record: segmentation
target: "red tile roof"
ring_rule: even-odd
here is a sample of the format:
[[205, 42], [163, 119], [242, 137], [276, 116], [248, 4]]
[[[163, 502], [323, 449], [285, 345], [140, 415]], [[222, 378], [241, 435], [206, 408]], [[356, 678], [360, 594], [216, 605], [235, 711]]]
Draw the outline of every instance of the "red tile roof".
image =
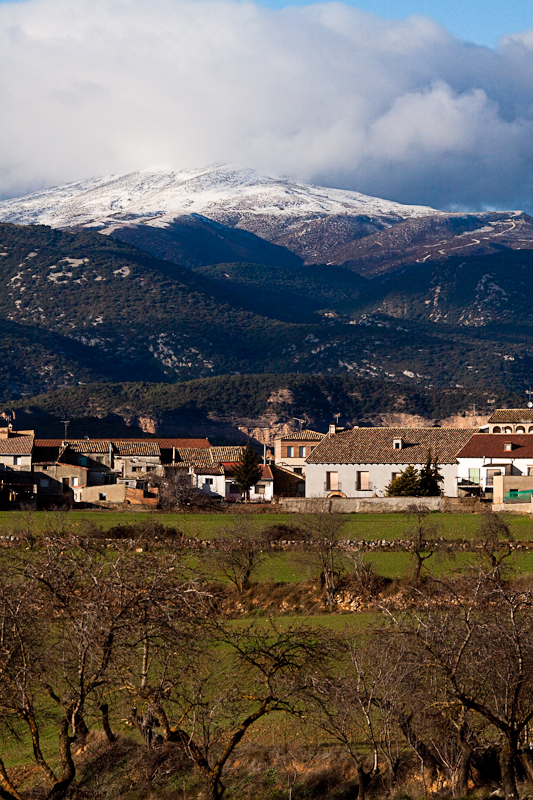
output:
[[27, 436], [21, 435], [23, 436], [16, 436], [5, 439], [0, 439], [0, 456], [5, 455], [31, 455], [35, 438], [31, 435]]
[[[457, 454], [458, 458], [481, 458], [485, 457], [490, 458], [533, 458], [533, 434], [488, 434], [475, 434], [470, 440]], [[509, 451], [504, 449], [505, 442], [511, 442], [514, 447]]]

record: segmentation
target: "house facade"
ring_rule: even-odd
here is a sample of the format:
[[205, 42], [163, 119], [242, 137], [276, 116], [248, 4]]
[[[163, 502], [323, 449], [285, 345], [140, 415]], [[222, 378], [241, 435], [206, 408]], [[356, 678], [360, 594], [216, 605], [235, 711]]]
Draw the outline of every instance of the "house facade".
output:
[[11, 426], [0, 428], [0, 471], [31, 471], [32, 467], [32, 457], [34, 441], [34, 431], [13, 431]]
[[458, 488], [460, 494], [488, 496], [493, 494], [495, 476], [511, 476], [524, 477], [533, 476], [533, 433], [505, 433], [476, 433], [471, 438], [457, 454], [458, 466]]
[[322, 440], [325, 434], [309, 430], [304, 430], [276, 438], [274, 450], [275, 465], [300, 475], [305, 476], [307, 459]]
[[387, 485], [409, 465], [414, 465], [418, 470], [424, 466], [430, 451], [432, 459], [436, 459], [443, 479], [441, 489], [445, 496], [457, 497], [458, 453], [467, 443], [475, 432], [469, 429], [435, 428], [373, 428], [335, 429], [333, 425], [329, 433], [307, 459], [305, 497], [360, 497], [385, 496]]
[[533, 409], [525, 408], [527, 409], [496, 409], [490, 417], [487, 424], [480, 429], [485, 432], [498, 434], [502, 433], [506, 434], [515, 433], [522, 434], [529, 433], [533, 433]]

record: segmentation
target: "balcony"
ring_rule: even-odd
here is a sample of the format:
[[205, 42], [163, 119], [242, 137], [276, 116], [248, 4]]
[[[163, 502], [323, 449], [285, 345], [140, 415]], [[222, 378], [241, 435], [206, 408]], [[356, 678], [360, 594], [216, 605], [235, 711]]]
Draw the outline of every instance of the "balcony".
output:
[[325, 482], [324, 483], [324, 491], [327, 492], [338, 491], [342, 491], [342, 483], [340, 482], [329, 484], [331, 483], [327, 481]]
[[357, 491], [370, 492], [374, 490], [374, 487], [372, 482], [368, 482], [363, 485], [359, 485], [356, 481], [355, 486], [355, 490]]

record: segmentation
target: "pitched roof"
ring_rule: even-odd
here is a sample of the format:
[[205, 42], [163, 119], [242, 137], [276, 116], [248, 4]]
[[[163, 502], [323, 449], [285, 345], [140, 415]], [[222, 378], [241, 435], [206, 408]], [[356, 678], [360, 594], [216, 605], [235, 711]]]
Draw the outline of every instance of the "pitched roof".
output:
[[206, 449], [211, 447], [211, 446], [207, 438], [156, 438], [155, 440], [159, 445], [161, 449], [181, 448], [183, 447], [199, 449], [201, 448]]
[[510, 423], [529, 422], [533, 423], [533, 409], [525, 408], [527, 409], [496, 409], [490, 417], [488, 421], [490, 423], [503, 423], [508, 422]]
[[[261, 471], [261, 477], [257, 480], [274, 480], [272, 472], [269, 465], [259, 464], [258, 465]], [[232, 476], [235, 469], [239, 464], [241, 462], [224, 462], [222, 465], [223, 472], [230, 477]]]
[[112, 444], [116, 455], [120, 456], [160, 456], [161, 454], [160, 447], [157, 441], [149, 440], [140, 440], [136, 441], [130, 440], [113, 440]]
[[[475, 434], [470, 440], [457, 454], [459, 458], [481, 458], [485, 457], [490, 458], [533, 458], [533, 434], [484, 434]], [[506, 442], [511, 442], [513, 446], [511, 451], [503, 449]]]
[[223, 447], [197, 448], [178, 448], [176, 460], [182, 463], [190, 464], [195, 467], [205, 467], [231, 461], [237, 462], [241, 460], [244, 448], [241, 446], [225, 446]]
[[[328, 463], [347, 464], [385, 463], [390, 464], [420, 464], [425, 463], [430, 448], [433, 456], [437, 458], [439, 463], [455, 463], [457, 454], [465, 445], [477, 429], [430, 428], [357, 428], [326, 436], [307, 459], [307, 463], [312, 464]], [[401, 449], [394, 449], [393, 441], [402, 438], [403, 445]]]
[[275, 441], [320, 441], [324, 438], [325, 434], [310, 430], [302, 430], [275, 438]]
[[34, 442], [34, 435], [22, 435], [20, 436], [15, 436], [4, 439], [0, 439], [0, 455], [31, 455]]

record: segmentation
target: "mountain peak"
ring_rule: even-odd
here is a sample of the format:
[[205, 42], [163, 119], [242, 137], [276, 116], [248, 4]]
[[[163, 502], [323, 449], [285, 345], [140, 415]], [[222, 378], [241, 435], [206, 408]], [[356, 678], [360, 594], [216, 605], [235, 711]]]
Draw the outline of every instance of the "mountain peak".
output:
[[178, 216], [195, 213], [234, 226], [251, 229], [245, 221], [251, 217], [274, 217], [280, 222], [292, 223], [334, 215], [374, 217], [387, 219], [393, 224], [404, 219], [442, 213], [428, 207], [404, 205], [351, 191], [322, 187], [268, 175], [251, 168], [241, 168], [228, 164], [212, 164], [204, 167], [178, 170], [159, 167], [123, 174], [92, 178], [42, 190], [22, 197], [6, 200], [0, 203], [0, 221], [22, 224], [44, 224], [62, 228], [93, 227], [111, 232], [114, 227], [143, 223], [159, 227], [167, 224]]

